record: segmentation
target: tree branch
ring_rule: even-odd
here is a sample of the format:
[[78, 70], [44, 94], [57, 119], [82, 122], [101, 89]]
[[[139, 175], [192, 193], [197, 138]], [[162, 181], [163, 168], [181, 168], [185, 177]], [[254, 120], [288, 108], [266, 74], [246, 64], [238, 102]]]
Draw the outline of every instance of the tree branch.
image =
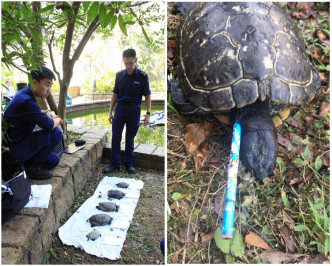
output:
[[85, 33], [78, 45], [73, 55], [72, 60], [73, 64], [79, 58], [86, 44], [89, 40], [91, 36], [98, 27], [99, 25], [99, 15], [97, 15], [91, 23]]
[[54, 30], [51, 38], [52, 39], [49, 39], [49, 35], [47, 30], [45, 30], [46, 40], [47, 40], [47, 44], [49, 51], [51, 61], [54, 72], [56, 73], [58, 77], [59, 83], [61, 83], [61, 79], [60, 74], [57, 70], [55, 65], [53, 53], [52, 48], [52, 44], [54, 37], [55, 32]]
[[[63, 62], [68, 62], [66, 61], [70, 60], [70, 52], [72, 41], [74, 30], [76, 20], [68, 18], [68, 23], [67, 28], [64, 48], [63, 55]], [[73, 2], [74, 11], [75, 13], [75, 17], [77, 16], [81, 2]]]

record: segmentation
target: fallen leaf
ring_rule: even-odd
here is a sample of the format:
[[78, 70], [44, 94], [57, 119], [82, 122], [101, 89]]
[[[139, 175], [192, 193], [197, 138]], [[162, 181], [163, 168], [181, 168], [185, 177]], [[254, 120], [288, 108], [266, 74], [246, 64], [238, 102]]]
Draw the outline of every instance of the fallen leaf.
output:
[[263, 249], [267, 249], [268, 250], [272, 248], [258, 235], [253, 232], [249, 232], [249, 234], [245, 236], [245, 242], [249, 249], [252, 246], [258, 247]]
[[283, 225], [280, 229], [279, 227], [278, 229], [284, 241], [284, 245], [286, 249], [287, 252], [292, 254], [296, 252], [296, 248], [291, 238], [292, 232], [288, 227], [287, 225]]
[[210, 154], [209, 148], [207, 143], [202, 143], [198, 148], [196, 152], [193, 153], [193, 155], [195, 163], [195, 169], [197, 173], [205, 164], [206, 160], [206, 159]]
[[176, 200], [175, 203], [174, 201], [172, 205], [170, 205], [170, 209], [172, 210], [173, 208], [176, 212], [177, 213], [181, 212], [180, 211], [177, 205]]
[[288, 139], [281, 135], [278, 135], [278, 143], [283, 146], [287, 148], [291, 151], [294, 152], [298, 152], [298, 148], [293, 145], [290, 140], [291, 139]]
[[284, 263], [284, 264], [296, 261], [298, 258], [306, 256], [303, 254], [292, 254], [284, 253], [280, 251], [263, 251], [260, 255], [260, 259], [265, 260], [267, 260], [268, 263], [273, 264], [279, 264]]
[[181, 200], [177, 200], [176, 203], [179, 208], [183, 214], [184, 213], [187, 212], [190, 208], [190, 204], [183, 199], [179, 199]]
[[310, 17], [310, 16], [315, 17], [317, 16], [317, 11], [313, 10], [314, 4], [313, 2], [298, 2], [296, 5], [296, 10], [297, 8], [298, 12], [292, 12], [292, 15], [297, 18], [300, 19], [306, 19]]
[[282, 212], [283, 210], [283, 222], [291, 229], [293, 229], [295, 225], [295, 223], [291, 217], [289, 217], [289, 216], [285, 210], [283, 208]]
[[178, 252], [176, 251], [173, 255], [173, 261], [172, 259], [173, 263], [173, 264], [177, 264], [178, 262]]
[[308, 257], [304, 258], [303, 260], [299, 261], [299, 264], [324, 264], [325, 258], [325, 256], [321, 254], [318, 255], [312, 258]]
[[214, 200], [214, 212], [221, 218], [223, 218], [224, 207], [225, 197], [223, 196], [216, 196]]
[[211, 134], [211, 131], [213, 124], [206, 121], [203, 122], [205, 123], [198, 123], [188, 124], [186, 127], [185, 142], [184, 144], [187, 154], [191, 155], [194, 152], [198, 149], [199, 145], [205, 141], [207, 137]]
[[215, 234], [216, 227], [211, 227], [207, 230], [209, 231], [205, 234], [203, 232], [201, 235], [201, 240], [202, 244], [204, 247], [208, 246], [208, 245], [214, 237], [214, 232]]
[[180, 228], [179, 231], [180, 241], [181, 243], [185, 243], [186, 241], [186, 239], [193, 239], [192, 232], [193, 234], [193, 229], [191, 224], [189, 227], [189, 233], [188, 230], [188, 224], [186, 224]]
[[326, 102], [322, 101], [324, 102], [321, 102], [321, 103], [318, 116], [322, 118], [324, 118], [324, 116], [329, 114], [330, 112], [330, 103]]
[[302, 176], [298, 173], [291, 172], [287, 174], [285, 178], [285, 183], [288, 185], [293, 185], [299, 183], [304, 180], [303, 179]]

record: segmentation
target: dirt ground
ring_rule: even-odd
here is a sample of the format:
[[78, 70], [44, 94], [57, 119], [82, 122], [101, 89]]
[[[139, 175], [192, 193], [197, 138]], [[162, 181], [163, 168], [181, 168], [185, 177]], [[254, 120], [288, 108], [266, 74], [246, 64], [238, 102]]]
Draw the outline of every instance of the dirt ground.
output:
[[[118, 177], [134, 178], [143, 181], [144, 185], [135, 211], [131, 225], [128, 231], [121, 255], [121, 259], [114, 261], [97, 257], [86, 253], [83, 251], [72, 246], [63, 245], [57, 235], [53, 238], [52, 245], [49, 251], [45, 254], [43, 263], [50, 264], [163, 264], [164, 258], [159, 247], [160, 242], [164, 235], [164, 173], [161, 171], [156, 171], [144, 169], [137, 169], [136, 175], [131, 175], [123, 170], [114, 174]], [[101, 164], [89, 180], [85, 187], [81, 190], [79, 195], [75, 198], [74, 202], [67, 214], [66, 218], [61, 221], [61, 225], [65, 223], [70, 217], [94, 192], [99, 183], [105, 175], [101, 172], [106, 164]]]

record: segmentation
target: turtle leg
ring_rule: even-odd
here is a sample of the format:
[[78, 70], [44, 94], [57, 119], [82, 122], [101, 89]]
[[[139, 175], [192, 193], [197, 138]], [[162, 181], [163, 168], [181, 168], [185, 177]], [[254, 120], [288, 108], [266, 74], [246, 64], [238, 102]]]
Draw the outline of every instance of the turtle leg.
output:
[[290, 108], [286, 107], [288, 108], [285, 108], [278, 113], [273, 116], [272, 119], [273, 122], [275, 127], [277, 128], [277, 127], [281, 126], [282, 122], [288, 118], [290, 113]]
[[203, 110], [204, 109], [198, 107], [187, 101], [179, 85], [179, 81], [177, 80], [170, 80], [171, 95], [174, 106], [179, 112], [184, 114], [205, 115], [206, 115], [212, 112], [211, 111]]
[[222, 123], [228, 125], [230, 125], [231, 117], [230, 115], [224, 114], [214, 114], [217, 119]]
[[235, 109], [233, 115], [234, 122], [238, 122], [242, 126], [242, 130], [240, 152], [240, 158], [246, 168], [251, 172], [252, 172], [256, 179], [262, 180], [272, 173], [276, 159], [278, 147], [277, 138], [277, 133], [270, 115], [267, 102], [262, 102], [259, 100], [252, 104], [239, 109]]

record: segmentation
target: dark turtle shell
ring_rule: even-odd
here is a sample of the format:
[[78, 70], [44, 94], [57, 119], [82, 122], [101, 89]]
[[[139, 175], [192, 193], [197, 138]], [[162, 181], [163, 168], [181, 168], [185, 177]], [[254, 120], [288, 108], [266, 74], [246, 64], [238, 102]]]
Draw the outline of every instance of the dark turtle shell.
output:
[[128, 188], [129, 186], [129, 184], [124, 182], [119, 182], [121, 183], [117, 183], [116, 186], [122, 188]]
[[180, 85], [185, 98], [198, 107], [210, 110], [229, 110], [235, 107], [240, 108], [254, 102], [258, 99], [264, 101], [267, 97], [275, 102], [297, 104], [310, 101], [319, 89], [320, 83], [317, 72], [313, 70], [305, 51], [305, 44], [298, 31], [289, 17], [278, 5], [271, 3], [243, 2], [239, 3], [229, 2], [207, 2], [198, 5], [190, 10], [184, 15], [178, 28], [177, 39], [178, 72]]
[[109, 190], [108, 193], [108, 197], [110, 198], [121, 199], [127, 194], [123, 192], [118, 190]]
[[104, 214], [94, 214], [96, 215], [92, 215], [87, 221], [89, 221], [91, 225], [91, 227], [97, 226], [101, 226], [111, 224], [113, 218], [108, 215]]

